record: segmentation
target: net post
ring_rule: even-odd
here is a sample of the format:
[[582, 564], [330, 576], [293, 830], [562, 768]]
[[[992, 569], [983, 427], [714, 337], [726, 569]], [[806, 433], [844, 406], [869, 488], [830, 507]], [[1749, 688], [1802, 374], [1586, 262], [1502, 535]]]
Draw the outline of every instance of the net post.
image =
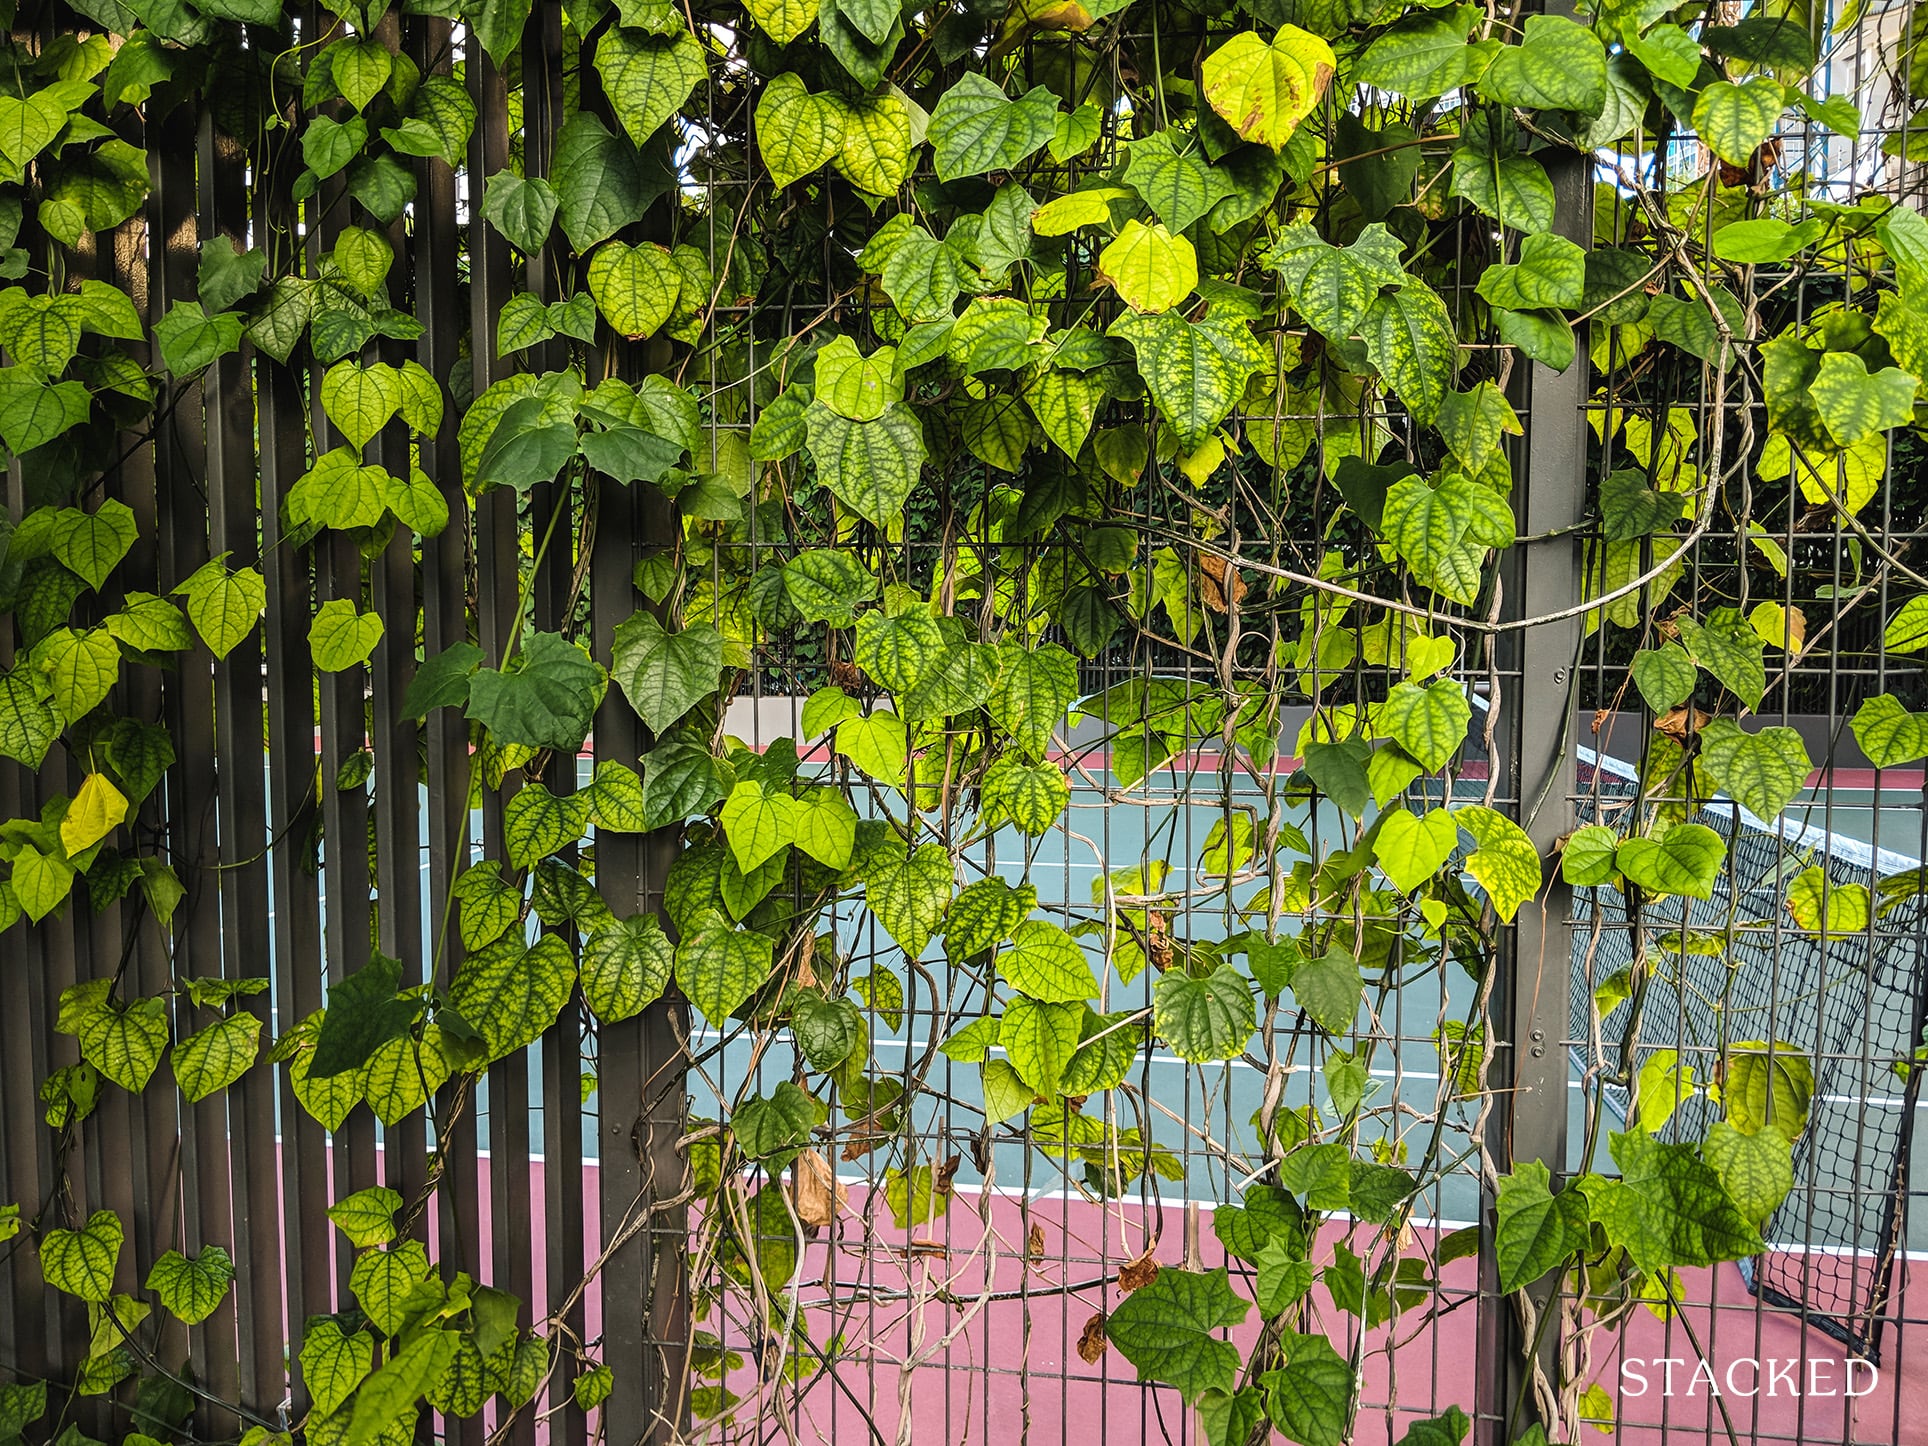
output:
[[[1558, 1181], [1568, 1168], [1572, 889], [1560, 878], [1557, 844], [1575, 825], [1578, 668], [1584, 636], [1584, 616], [1575, 614], [1517, 630], [1499, 641], [1501, 692], [1495, 758], [1500, 798], [1513, 800], [1517, 819], [1541, 857], [1545, 883], [1536, 897], [1524, 904], [1500, 945], [1490, 1027], [1496, 1030], [1490, 1079], [1504, 1094], [1487, 1146], [1494, 1168], [1503, 1174], [1528, 1160], [1545, 1163]], [[1505, 617], [1515, 621], [1563, 614], [1580, 604], [1587, 552], [1579, 525], [1586, 514], [1588, 357], [1583, 343], [1565, 372], [1531, 361], [1515, 389], [1526, 427], [1517, 455], [1523, 472], [1514, 490], [1518, 543], [1503, 574]], [[1534, 1389], [1536, 1373], [1557, 1387], [1561, 1337], [1548, 1312], [1559, 1310], [1559, 1274], [1551, 1274], [1511, 1299], [1498, 1289], [1495, 1193], [1482, 1189], [1477, 1393], [1478, 1441], [1506, 1443], [1544, 1415]], [[1543, 156], [1556, 193], [1554, 232], [1586, 249], [1592, 241], [1591, 159], [1578, 151], [1561, 151]], [[1571, 13], [1557, 0], [1543, 7], [1548, 13]]]

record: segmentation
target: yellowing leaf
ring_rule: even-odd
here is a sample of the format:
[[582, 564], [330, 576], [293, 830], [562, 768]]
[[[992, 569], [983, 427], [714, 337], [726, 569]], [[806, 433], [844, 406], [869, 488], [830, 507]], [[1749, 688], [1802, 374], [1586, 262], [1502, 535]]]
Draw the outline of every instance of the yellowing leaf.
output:
[[903, 400], [904, 385], [902, 376], [895, 371], [896, 348], [884, 346], [868, 357], [861, 354], [851, 337], [835, 337], [816, 357], [816, 397], [838, 415], [860, 422], [877, 420], [891, 406]]
[[666, 248], [650, 243], [632, 247], [616, 240], [604, 244], [589, 260], [588, 288], [600, 311], [615, 331], [633, 340], [652, 335], [670, 318], [681, 292], [682, 274]]
[[1054, 236], [1066, 234], [1085, 226], [1110, 224], [1110, 203], [1129, 197], [1131, 193], [1123, 187], [1100, 186], [1074, 192], [1057, 198], [1038, 208], [1031, 217], [1032, 230], [1039, 236]]
[[1779, 82], [1760, 75], [1739, 85], [1719, 80], [1705, 87], [1694, 107], [1693, 122], [1702, 139], [1715, 154], [1732, 165], [1744, 167], [1771, 134], [1786, 104], [1786, 93]]
[[878, 196], [895, 192], [908, 177], [911, 167], [912, 129], [910, 104], [895, 87], [888, 87], [877, 95], [846, 103], [842, 143], [835, 161], [837, 169], [859, 189]]
[[1226, 458], [1226, 450], [1222, 437], [1214, 435], [1205, 439], [1198, 448], [1185, 454], [1178, 459], [1179, 469], [1194, 486], [1202, 489]]
[[838, 157], [845, 137], [846, 107], [839, 97], [811, 95], [801, 77], [787, 73], [769, 81], [755, 110], [755, 141], [774, 185], [779, 189], [794, 183]]
[[1116, 288], [1120, 296], [1137, 312], [1155, 313], [1170, 309], [1193, 291], [1198, 283], [1196, 251], [1189, 241], [1168, 231], [1162, 224], [1147, 225], [1135, 219], [1128, 222], [1117, 237], [1099, 254], [1098, 277]]
[[1856, 514], [1878, 494], [1887, 470], [1887, 446], [1883, 436], [1872, 435], [1837, 453], [1821, 453], [1804, 449], [1796, 451], [1785, 434], [1771, 434], [1763, 451], [1757, 474], [1766, 479], [1778, 479], [1794, 473], [1804, 500], [1817, 504], [1834, 502]]
[[1041, 373], [1024, 393], [1024, 399], [1047, 436], [1067, 457], [1076, 458], [1092, 428], [1103, 397], [1102, 385], [1090, 375], [1061, 370], [1052, 370]]
[[1805, 614], [1797, 607], [1785, 607], [1778, 602], [1766, 601], [1756, 606], [1749, 615], [1749, 621], [1754, 631], [1765, 643], [1797, 655], [1804, 648], [1806, 628]]
[[1485, 888], [1501, 920], [1510, 922], [1522, 905], [1537, 894], [1543, 880], [1539, 853], [1528, 835], [1516, 823], [1497, 811], [1476, 805], [1456, 810], [1457, 821], [1473, 836], [1479, 846], [1466, 858], [1467, 871]]
[[818, 0], [746, 0], [746, 9], [759, 28], [779, 45], [786, 44], [800, 36], [818, 18]]
[[1287, 24], [1269, 45], [1259, 34], [1248, 32], [1235, 36], [1204, 60], [1202, 72], [1206, 96], [1215, 111], [1244, 138], [1277, 150], [1283, 147], [1299, 123], [1313, 111], [1330, 80], [1337, 62], [1333, 51], [1322, 38]]
[[1809, 866], [1787, 886], [1786, 899], [1788, 911], [1802, 929], [1810, 933], [1838, 938], [1850, 937], [1867, 929], [1872, 913], [1872, 901], [1866, 885], [1833, 883], [1819, 866]]
[[128, 800], [104, 774], [94, 773], [88, 775], [69, 807], [60, 828], [62, 846], [69, 857], [75, 857], [102, 840], [125, 819], [128, 809]]

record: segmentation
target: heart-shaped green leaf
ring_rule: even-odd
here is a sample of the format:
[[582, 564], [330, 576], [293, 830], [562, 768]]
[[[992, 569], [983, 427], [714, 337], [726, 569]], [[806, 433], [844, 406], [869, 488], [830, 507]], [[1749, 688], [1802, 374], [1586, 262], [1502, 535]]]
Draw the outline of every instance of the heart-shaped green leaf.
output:
[[350, 599], [332, 599], [322, 604], [311, 624], [309, 639], [315, 667], [324, 672], [336, 672], [365, 663], [385, 633], [383, 619], [374, 612], [362, 613]]
[[833, 96], [812, 96], [802, 78], [792, 72], [775, 77], [765, 86], [755, 112], [755, 142], [773, 183], [779, 190], [809, 175], [840, 156], [845, 136], [846, 108]]
[[667, 321], [677, 305], [682, 285], [682, 274], [666, 248], [652, 243], [630, 246], [618, 241], [609, 241], [590, 257], [587, 279], [588, 288], [605, 320], [616, 332], [633, 340], [652, 335]]
[[1627, 881], [1653, 895], [1681, 895], [1704, 900], [1709, 899], [1726, 857], [1726, 845], [1718, 833], [1702, 824], [1682, 823], [1669, 827], [1658, 839], [1644, 836], [1627, 839], [1617, 848], [1615, 864]]
[[1763, 75], [1738, 84], [1721, 80], [1705, 86], [1695, 104], [1693, 114], [1694, 126], [1710, 150], [1733, 166], [1745, 166], [1771, 135], [1786, 104], [1786, 92], [1779, 82]]

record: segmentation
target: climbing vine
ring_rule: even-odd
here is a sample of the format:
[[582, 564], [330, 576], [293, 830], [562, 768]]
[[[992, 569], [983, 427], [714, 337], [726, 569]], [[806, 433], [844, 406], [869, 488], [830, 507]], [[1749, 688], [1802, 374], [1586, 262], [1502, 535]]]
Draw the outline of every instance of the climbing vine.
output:
[[[1487, 1259], [1533, 1338], [1575, 1343], [1529, 1369], [1510, 1439], [1564, 1440], [1602, 1409], [1585, 1342], [1638, 1309], [1675, 1309], [1679, 1269], [1749, 1257], [1789, 1189], [1815, 1076], [1800, 1042], [1721, 1038], [1717, 1079], [1641, 1044], [1641, 997], [1690, 950], [1722, 953], [1745, 920], [1708, 914], [1734, 842], [1701, 815], [1717, 794], [1772, 822], [1814, 766], [1799, 732], [1768, 724], [1804, 651], [1928, 649], [1928, 591], [1879, 521], [1892, 433], [1912, 426], [1928, 358], [1928, 222], [1829, 158], [1878, 122], [1911, 160], [1919, 139], [1811, 83], [1829, 36], [1818, 8], [1612, 2], [1576, 13], [1374, 0], [745, 1], [328, 0], [31, 0], [15, 15], [0, 84], [0, 420], [13, 514], [0, 528], [0, 753], [57, 784], [0, 829], [0, 947], [118, 904], [135, 918], [126, 957], [172, 946], [216, 888], [180, 846], [184, 767], [215, 742], [154, 702], [254, 641], [299, 688], [334, 689], [359, 740], [364, 669], [400, 652], [404, 718], [466, 737], [471, 803], [494, 821], [429, 912], [433, 952], [420, 979], [363, 938], [329, 939], [326, 1005], [301, 1017], [260, 977], [183, 976], [143, 994], [123, 963], [46, 1001], [75, 1051], [39, 1087], [62, 1160], [111, 1092], [175, 1091], [190, 1105], [270, 1070], [321, 1127], [422, 1118], [436, 1160], [492, 1065], [528, 1052], [578, 998], [594, 1030], [666, 1010], [703, 1079], [693, 1026], [792, 1061], [774, 1089], [717, 1087], [716, 1115], [688, 1119], [677, 1190], [703, 1295], [679, 1411], [692, 1438], [726, 1438], [853, 1349], [837, 1301], [804, 1308], [804, 1249], [853, 1209], [832, 1160], [866, 1172], [862, 1248], [946, 1214], [959, 1158], [923, 1147], [932, 1062], [883, 1063], [872, 1036], [911, 1010], [960, 1080], [944, 1107], [987, 1180], [996, 1146], [1086, 1199], [1124, 1199], [1202, 1149], [1242, 1183], [1213, 1216], [1228, 1267], [1134, 1264], [1079, 1343], [1179, 1392], [1213, 1442], [1349, 1440], [1375, 1330], [1437, 1308], [1438, 1272], [1480, 1248], [1477, 1228], [1412, 1243], [1430, 1191], [1470, 1159], [1492, 1204]], [[226, 1247], [160, 1253], [129, 1288], [127, 1222], [59, 1188], [0, 1210], [0, 1240], [89, 1312], [91, 1349], [71, 1380], [0, 1375], [0, 1439], [82, 1445], [74, 1401], [108, 1396], [121, 1437], [405, 1443], [424, 1410], [496, 1421], [609, 1401], [615, 1373], [565, 1321], [436, 1262], [414, 1230], [441, 1178], [337, 1193], [347, 1296], [287, 1341], [295, 1404], [272, 1420], [206, 1398], [167, 1353], [236, 1287]], [[1625, 914], [1636, 963], [1595, 982], [1584, 1167], [1500, 1152], [1507, 926], [1572, 887]], [[1561, 702], [1650, 718], [1632, 791], [1543, 852], [1493, 776], [1520, 637], [1566, 620], [1622, 673], [1616, 694]], [[311, 406], [295, 472], [262, 487], [260, 531], [173, 572], [151, 484], [184, 422], [229, 429], [275, 375]], [[1576, 372], [1594, 393], [1578, 605], [1537, 616], [1505, 589], [1522, 537], [1530, 382]], [[1190, 857], [1177, 828], [1100, 867], [1089, 901], [1042, 899], [1029, 867], [1053, 835], [1080, 835], [1074, 787], [1111, 806], [1168, 783], [1217, 821]], [[1140, 1079], [1153, 1051], [1208, 1071], [1242, 1059], [1269, 1081], [1260, 1112], [1175, 1147]], [[1430, 1110], [1382, 1090], [1386, 1001], [1430, 977], [1441, 1069]], [[1791, 885], [1784, 924], [1821, 939], [1865, 935], [1920, 879], [1840, 886], [1812, 867]], [[675, 839], [657, 910], [613, 909], [593, 856], [618, 834]], [[1851, 732], [1877, 768], [1928, 758], [1928, 714], [1873, 688], [1852, 699]], [[653, 517], [606, 639], [589, 622], [613, 585], [589, 560], [616, 495]], [[430, 297], [408, 261], [437, 184], [460, 195], [458, 296]], [[184, 264], [156, 177], [201, 174], [245, 197], [241, 223], [206, 222]], [[803, 698], [795, 735], [752, 749], [731, 735], [730, 701], [757, 689]], [[297, 631], [262, 637], [269, 553], [317, 569]], [[332, 892], [359, 890], [364, 842], [302, 827], [267, 843], [325, 858]], [[519, 596], [477, 591], [485, 513], [517, 534]], [[425, 647], [427, 596], [447, 568], [464, 572], [459, 641]], [[570, 770], [608, 709], [631, 710], [647, 747]], [[368, 747], [312, 791], [417, 789]], [[1463, 1438], [1458, 1408], [1410, 1427], [1414, 1445]], [[1849, 571], [1801, 550], [1831, 527], [1848, 536]], [[428, 304], [461, 312], [459, 349], [435, 346]], [[1712, 1106], [1704, 1133], [1677, 1128], [1685, 1097]], [[1291, 1072], [1316, 1072], [1315, 1099], [1284, 1104]], [[159, 547], [161, 592], [125, 581]], [[566, 579], [559, 605], [536, 606], [537, 574]], [[936, 1264], [916, 1288], [961, 1309]], [[1447, 973], [1476, 1001], [1448, 1018]]]

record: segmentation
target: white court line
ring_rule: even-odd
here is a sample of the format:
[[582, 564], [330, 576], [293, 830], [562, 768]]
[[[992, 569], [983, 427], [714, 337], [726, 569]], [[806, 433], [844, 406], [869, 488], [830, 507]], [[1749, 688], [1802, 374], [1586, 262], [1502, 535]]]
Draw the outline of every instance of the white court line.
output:
[[[1904, 1103], [1903, 1097], [1873, 1096], [1865, 1097], [1826, 1094], [1815, 1097], [1826, 1103], [1872, 1108], [1899, 1109]], [[1441, 1077], [1438, 1071], [1370, 1069], [1369, 1076], [1378, 1079], [1400, 1079], [1418, 1081], [1438, 1081]], [[872, 1047], [923, 1048], [926, 1042], [922, 1040], [887, 1037], [873, 1039]], [[1254, 1074], [1263, 1073], [1258, 1067], [1241, 1058], [1198, 1067], [1241, 1070]], [[1153, 1065], [1187, 1068], [1194, 1067], [1174, 1055], [1155, 1051], [1148, 1058]], [[691, 1031], [692, 1039], [719, 1040], [723, 1037], [719, 1031], [706, 1027]], [[1317, 1072], [1314, 1066], [1295, 1064], [1283, 1067], [1286, 1074], [1311, 1074]], [[1585, 1081], [1568, 1079], [1568, 1090], [1583, 1090]], [[1928, 1097], [1917, 1100], [1916, 1110], [1928, 1110]]]

